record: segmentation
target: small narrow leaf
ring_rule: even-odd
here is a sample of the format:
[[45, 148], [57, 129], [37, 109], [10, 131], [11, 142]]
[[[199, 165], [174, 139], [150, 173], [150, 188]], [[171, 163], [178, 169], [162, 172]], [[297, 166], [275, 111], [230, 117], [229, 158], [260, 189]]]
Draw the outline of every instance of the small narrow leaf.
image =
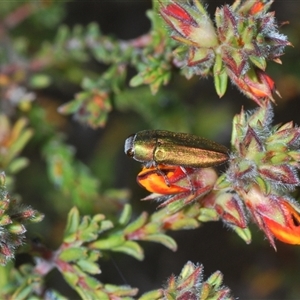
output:
[[133, 77], [131, 79], [129, 83], [130, 86], [132, 87], [136, 87], [144, 83], [144, 78], [139, 74], [138, 74]]
[[177, 249], [177, 245], [174, 239], [164, 234], [153, 234], [143, 237], [143, 240], [147, 241], [151, 241], [160, 243], [162, 244], [173, 251], [176, 251]]
[[119, 224], [124, 225], [128, 223], [131, 217], [132, 213], [132, 209], [131, 205], [127, 204], [125, 204], [125, 205], [119, 219]]
[[214, 287], [219, 288], [222, 284], [224, 275], [223, 277], [223, 274], [219, 271], [214, 272], [207, 280], [207, 284], [208, 283], [211, 285], [216, 286]]
[[149, 215], [145, 212], [142, 212], [140, 216], [135, 220], [128, 225], [124, 230], [124, 233], [125, 235], [133, 232], [137, 230], [142, 227], [146, 223], [148, 216]]
[[213, 69], [214, 81], [215, 88], [217, 93], [220, 98], [225, 94], [227, 88], [228, 82], [228, 76], [223, 65], [222, 58], [220, 55], [217, 55]]
[[100, 239], [90, 244], [90, 248], [95, 249], [107, 250], [112, 249], [116, 247], [118, 247], [124, 244], [125, 240], [124, 236], [120, 233], [116, 234], [114, 234], [105, 239]]
[[137, 259], [138, 260], [143, 260], [144, 258], [144, 254], [143, 250], [138, 243], [137, 243], [133, 241], [127, 241], [121, 246], [110, 249], [116, 252], [122, 252], [127, 254]]
[[162, 289], [158, 289], [158, 290], [151, 291], [143, 294], [142, 296], [137, 299], [139, 300], [158, 300], [163, 299], [164, 294]]
[[251, 242], [251, 233], [249, 229], [247, 228], [241, 228], [237, 226], [231, 225], [230, 224], [231, 229], [232, 227], [234, 231], [248, 244], [252, 243]]
[[[80, 223], [80, 218], [78, 209], [75, 207], [73, 207], [70, 211], [68, 215], [67, 224], [65, 229], [64, 238], [65, 242], [67, 239], [69, 243], [68, 237], [72, 234], [76, 232]], [[73, 237], [72, 240], [73, 242], [73, 239], [76, 237]]]
[[86, 272], [90, 274], [97, 274], [101, 273], [100, 269], [97, 263], [96, 263], [86, 260], [80, 259], [82, 260], [77, 261], [77, 265], [80, 267], [83, 272]]
[[60, 259], [66, 262], [74, 261], [85, 258], [87, 255], [87, 249], [84, 247], [76, 247], [72, 248], [65, 249], [60, 253], [59, 258]]

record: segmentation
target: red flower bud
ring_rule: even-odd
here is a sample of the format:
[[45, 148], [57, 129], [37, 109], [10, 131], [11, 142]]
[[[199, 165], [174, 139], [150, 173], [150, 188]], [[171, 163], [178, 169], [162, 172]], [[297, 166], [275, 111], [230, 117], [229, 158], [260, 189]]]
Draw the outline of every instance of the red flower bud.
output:
[[272, 246], [276, 249], [274, 241], [274, 237], [286, 243], [293, 244], [300, 244], [300, 208], [290, 200], [281, 196], [269, 194], [270, 195], [264, 195], [262, 191], [256, 186], [253, 186], [248, 192], [240, 191], [242, 197], [253, 218], [260, 228], [260, 229], [264, 231]]

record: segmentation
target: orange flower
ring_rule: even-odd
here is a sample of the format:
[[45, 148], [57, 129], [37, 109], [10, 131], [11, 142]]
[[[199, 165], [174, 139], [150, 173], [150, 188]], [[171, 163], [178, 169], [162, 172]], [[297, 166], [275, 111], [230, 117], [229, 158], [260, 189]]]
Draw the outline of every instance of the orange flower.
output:
[[186, 173], [184, 173], [182, 168], [178, 167], [171, 166], [159, 165], [161, 166], [148, 168], [144, 167], [137, 177], [137, 182], [146, 189], [150, 192], [155, 193], [166, 195], [173, 194], [190, 191], [191, 187], [190, 188], [191, 183], [186, 186], [187, 187], [177, 185], [176, 183], [181, 180], [185, 178], [194, 171], [190, 168], [185, 169]]
[[260, 190], [258, 186], [253, 186], [248, 192], [242, 191], [238, 192], [243, 199], [253, 218], [260, 228], [260, 229], [264, 231], [272, 246], [276, 249], [274, 241], [274, 237], [283, 242], [291, 244], [300, 244], [300, 207], [294, 203], [289, 199], [279, 195], [273, 194], [266, 195]]
[[164, 201], [159, 207], [165, 206], [175, 201], [182, 200], [185, 205], [200, 198], [211, 191], [217, 178], [215, 171], [211, 168], [201, 168], [197, 169], [189, 168], [183, 168], [179, 166], [159, 165], [149, 168], [144, 167], [137, 177], [137, 182], [153, 194], [143, 199], [146, 200], [150, 200], [154, 199]]
[[[263, 106], [263, 99], [269, 99], [275, 102], [275, 101], [272, 95], [275, 93], [280, 96], [279, 92], [276, 89], [274, 81], [263, 71], [255, 67], [251, 69], [243, 76], [237, 75], [238, 72], [233, 72], [229, 67], [227, 72], [232, 81], [240, 90], [244, 94], [255, 101], [258, 105]], [[227, 57], [226, 59], [224, 56], [224, 61], [229, 64], [231, 58]]]
[[282, 210], [285, 217], [285, 221], [283, 225], [278, 223], [272, 219], [266, 218], [265, 221], [266, 224], [275, 237], [283, 242], [290, 244], [300, 244], [300, 212], [298, 207], [287, 201], [281, 200], [281, 206]]

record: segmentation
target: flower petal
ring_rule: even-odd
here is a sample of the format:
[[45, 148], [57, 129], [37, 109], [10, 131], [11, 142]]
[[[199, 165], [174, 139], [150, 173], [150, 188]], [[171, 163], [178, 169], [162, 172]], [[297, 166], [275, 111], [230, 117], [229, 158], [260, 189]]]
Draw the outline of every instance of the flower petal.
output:
[[290, 203], [284, 201], [280, 203], [284, 209], [284, 213], [286, 218], [286, 224], [283, 225], [279, 223], [272, 219], [266, 218], [264, 220], [266, 225], [275, 237], [279, 240], [286, 243], [291, 244], [300, 244], [300, 215], [299, 208], [297, 208]]
[[175, 207], [182, 207], [202, 197], [211, 191], [217, 179], [217, 175], [214, 169], [210, 168], [200, 168], [196, 169], [190, 168], [185, 168], [179, 166], [159, 165], [149, 168], [145, 168], [138, 174], [137, 179], [138, 183], [153, 193], [142, 200], [157, 200], [162, 202], [159, 207], [162, 207], [170, 204], [176, 201], [180, 201], [182, 202]]
[[177, 181], [187, 176], [191, 169], [187, 169], [187, 174], [183, 172], [183, 171], [180, 167], [168, 166], [164, 166], [160, 165], [156, 167], [146, 168], [144, 167], [137, 177], [137, 182], [142, 186], [152, 193], [156, 193], [164, 195], [174, 194], [188, 191], [192, 188], [189, 185], [186, 187], [173, 184]]

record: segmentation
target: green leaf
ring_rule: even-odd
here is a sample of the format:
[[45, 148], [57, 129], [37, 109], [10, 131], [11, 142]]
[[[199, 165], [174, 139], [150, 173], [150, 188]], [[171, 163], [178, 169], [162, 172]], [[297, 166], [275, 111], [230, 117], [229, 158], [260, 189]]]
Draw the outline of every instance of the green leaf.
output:
[[70, 243], [76, 240], [76, 236], [74, 235], [73, 235], [78, 229], [79, 224], [80, 220], [79, 212], [77, 208], [75, 207], [73, 207], [70, 211], [68, 215], [67, 224], [65, 230], [64, 237], [64, 241], [68, 243]]
[[249, 229], [247, 228], [241, 228], [237, 226], [231, 225], [230, 224], [231, 229], [232, 227], [236, 233], [248, 244], [252, 243], [251, 242], [251, 233]]
[[252, 55], [254, 56], [250, 55], [249, 58], [253, 64], [259, 68], [259, 69], [264, 70], [266, 69], [266, 64], [267, 66], [266, 59], [264, 57], [260, 56]]
[[200, 222], [217, 221], [219, 218], [219, 216], [215, 209], [211, 208], [202, 208], [201, 207], [200, 212], [198, 219]]
[[13, 294], [11, 299], [25, 300], [29, 298], [28, 297], [33, 291], [33, 287], [30, 285], [26, 285], [25, 287], [23, 286], [21, 287]]
[[101, 233], [110, 229], [114, 227], [114, 224], [109, 220], [105, 220], [101, 222], [101, 229], [97, 232], [100, 233]]
[[63, 272], [62, 273], [65, 279], [71, 286], [75, 287], [79, 279], [79, 276], [74, 272], [65, 271]]
[[94, 128], [103, 127], [105, 124], [108, 117], [108, 113], [112, 110], [112, 106], [110, 96], [110, 91], [109, 87], [103, 87], [99, 84], [97, 87], [90, 89], [84, 91], [76, 94], [75, 99], [59, 107], [58, 111], [63, 114], [69, 114], [73, 113], [76, 120], [84, 124], [88, 124], [90, 127]]
[[199, 222], [193, 218], [191, 218], [185, 217], [185, 218], [177, 220], [174, 220], [176, 221], [172, 223], [172, 230], [192, 229], [199, 227]]
[[255, 179], [256, 182], [261, 190], [265, 195], [269, 195], [271, 191], [271, 183], [269, 181], [265, 180], [261, 177], [257, 175]]
[[138, 290], [137, 288], [131, 288], [130, 286], [120, 285], [105, 284], [104, 288], [106, 292], [110, 293], [108, 294], [113, 294], [115, 297], [126, 300], [132, 299], [134, 298], [128, 297], [125, 296], [134, 296], [137, 294]]
[[29, 84], [31, 88], [36, 89], [40, 89], [48, 87], [51, 83], [51, 79], [48, 75], [44, 74], [36, 74], [32, 75], [29, 81]]
[[144, 80], [143, 75], [142, 77], [140, 73], [138, 73], [138, 74], [131, 78], [130, 82], [129, 80], [129, 85], [132, 87], [136, 87], [143, 84], [144, 82]]
[[[6, 180], [5, 172], [3, 171], [1, 172], [0, 173], [0, 186], [1, 188], [5, 188]], [[2, 190], [0, 196], [2, 197], [3, 195], [2, 194]], [[0, 206], [2, 204], [1, 202]]]
[[70, 31], [68, 27], [69, 26], [64, 25], [60, 27], [59, 27], [54, 43], [57, 49], [58, 48], [63, 48], [66, 41], [69, 37], [70, 35]]
[[151, 241], [160, 243], [162, 244], [173, 251], [176, 251], [177, 249], [177, 245], [174, 239], [164, 234], [150, 234], [152, 235], [148, 235], [144, 237], [143, 236], [143, 240], [147, 241]]
[[105, 239], [100, 239], [90, 244], [90, 248], [94, 249], [107, 250], [107, 249], [110, 250], [123, 244], [124, 244], [125, 240], [124, 235], [123, 237], [122, 233], [116, 233], [112, 235]]
[[63, 193], [84, 212], [92, 210], [92, 203], [98, 196], [99, 181], [91, 173], [88, 167], [81, 162], [75, 159], [75, 152], [74, 148], [68, 145], [64, 144], [61, 138], [52, 138], [44, 147], [43, 152], [47, 160], [49, 177], [56, 186], [60, 188]]
[[128, 223], [130, 220], [132, 213], [132, 209], [131, 205], [127, 204], [125, 204], [122, 212], [120, 216], [118, 221], [120, 225], [124, 225]]
[[32, 223], [36, 223], [40, 222], [44, 219], [45, 215], [37, 211], [34, 211], [34, 215], [31, 217], [30, 222]]
[[220, 55], [216, 55], [216, 58], [215, 63], [213, 68], [214, 82], [215, 88], [217, 93], [220, 98], [225, 94], [227, 88], [228, 82], [228, 76], [225, 70], [225, 68], [222, 61], [222, 57]]
[[9, 215], [1, 215], [0, 218], [0, 226], [4, 226], [9, 224], [13, 222], [12, 221]]
[[230, 183], [227, 179], [226, 175], [224, 174], [222, 174], [217, 180], [215, 184], [216, 189], [225, 189], [230, 187]]
[[97, 274], [101, 273], [100, 269], [97, 263], [96, 263], [86, 260], [80, 259], [82, 260], [77, 261], [77, 265], [81, 268], [82, 271], [91, 274]]
[[160, 231], [161, 229], [161, 224], [159, 223], [153, 222], [151, 222], [147, 224], [143, 227], [143, 232], [145, 235], [149, 235], [154, 234]]
[[[16, 141], [12, 144], [9, 150], [9, 154], [8, 154], [6, 159], [9, 161], [10, 161], [22, 150], [29, 140], [33, 135], [33, 130], [29, 129], [26, 129], [21, 131]], [[24, 125], [25, 127], [25, 124]]]
[[89, 250], [88, 255], [88, 260], [92, 262], [92, 261], [94, 262], [98, 260], [101, 255], [101, 253], [97, 250]]
[[87, 257], [87, 248], [83, 247], [71, 247], [73, 248], [68, 248], [63, 250], [59, 255], [59, 259], [60, 259], [66, 262], [75, 261], [79, 259], [83, 259], [83, 258]]
[[140, 216], [135, 220], [128, 225], [124, 230], [124, 234], [128, 234], [133, 232], [137, 230], [142, 227], [146, 223], [148, 218], [148, 214], [146, 212], [142, 212]]
[[95, 291], [96, 293], [100, 288], [103, 289], [103, 285], [95, 278], [90, 276], [86, 276], [85, 278], [85, 282], [87, 286], [92, 292], [93, 295], [96, 295]]
[[208, 284], [212, 285], [216, 288], [218, 288], [222, 285], [223, 279], [223, 274], [219, 271], [217, 271], [213, 273], [206, 281]]
[[127, 254], [137, 259], [138, 260], [143, 260], [144, 258], [144, 254], [143, 250], [138, 243], [137, 243], [133, 241], [126, 241], [126, 242], [121, 245], [123, 246], [115, 247], [114, 248], [110, 250], [112, 250], [116, 252], [122, 252]]
[[29, 162], [30, 162], [29, 159], [22, 157], [18, 157], [20, 158], [14, 158], [16, 159], [12, 160], [7, 169], [7, 172], [11, 174], [15, 174], [19, 172], [21, 170], [27, 166], [28, 166]]
[[26, 229], [24, 225], [17, 223], [14, 222], [14, 223], [7, 225], [7, 227], [6, 227], [10, 233], [14, 235], [18, 235], [22, 234], [26, 232]]
[[137, 299], [139, 300], [158, 300], [163, 299], [164, 296], [163, 291], [162, 289], [157, 289], [159, 290], [154, 290], [143, 294], [142, 296]]
[[82, 105], [82, 101], [78, 98], [77, 99], [70, 101], [58, 107], [58, 112], [62, 114], [69, 114], [74, 113], [79, 110]]
[[90, 216], [83, 216], [80, 223], [78, 227], [78, 231], [84, 231], [89, 228], [90, 224], [91, 218]]
[[[113, 225], [111, 221], [102, 221], [105, 217], [104, 215], [100, 214], [94, 216], [92, 220], [88, 216], [84, 216], [82, 221], [79, 227], [79, 230], [78, 237], [81, 241], [88, 242], [92, 241], [96, 239], [100, 233], [104, 231], [104, 229], [110, 229]], [[104, 223], [104, 226], [102, 226], [102, 223]]]
[[88, 90], [93, 89], [97, 87], [97, 82], [94, 81], [90, 78], [86, 77], [84, 77], [81, 83], [81, 87], [85, 90]]
[[95, 291], [95, 292], [97, 299], [106, 300], [112, 300], [112, 298], [106, 293], [101, 290], [97, 291]]

